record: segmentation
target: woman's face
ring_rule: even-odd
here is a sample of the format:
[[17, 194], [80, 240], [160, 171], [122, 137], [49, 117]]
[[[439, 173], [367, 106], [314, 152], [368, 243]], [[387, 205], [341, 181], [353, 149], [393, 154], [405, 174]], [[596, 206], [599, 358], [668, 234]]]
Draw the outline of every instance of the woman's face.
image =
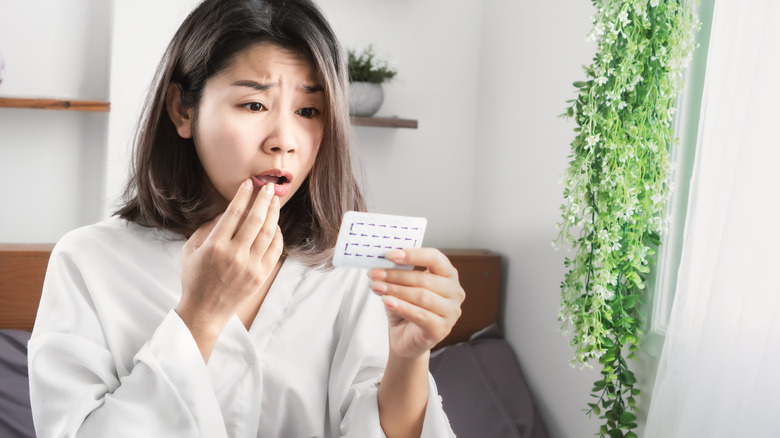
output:
[[299, 188], [313, 167], [323, 135], [324, 88], [312, 64], [305, 57], [270, 43], [258, 43], [239, 53], [228, 67], [207, 81], [197, 112], [197, 118], [192, 132], [197, 153], [208, 177], [224, 200], [231, 201], [243, 180], [251, 178], [257, 188], [269, 182], [275, 183], [275, 191], [283, 206]]

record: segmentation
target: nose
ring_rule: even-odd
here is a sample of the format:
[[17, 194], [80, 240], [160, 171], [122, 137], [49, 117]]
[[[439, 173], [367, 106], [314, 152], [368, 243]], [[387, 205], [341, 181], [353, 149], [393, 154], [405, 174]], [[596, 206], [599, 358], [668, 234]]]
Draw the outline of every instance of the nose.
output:
[[277, 116], [268, 121], [270, 125], [270, 130], [268, 135], [265, 139], [262, 146], [263, 151], [269, 154], [281, 154], [294, 153], [297, 148], [297, 144], [295, 136], [295, 122], [294, 118], [286, 115], [277, 114]]

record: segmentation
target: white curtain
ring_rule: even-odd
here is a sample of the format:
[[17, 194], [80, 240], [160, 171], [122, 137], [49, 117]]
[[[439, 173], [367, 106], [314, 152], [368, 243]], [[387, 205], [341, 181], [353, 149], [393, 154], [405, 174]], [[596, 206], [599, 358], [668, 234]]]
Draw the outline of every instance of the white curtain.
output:
[[716, 0], [707, 64], [695, 165], [690, 194], [683, 252], [672, 313], [653, 392], [645, 434], [647, 438], [780, 437], [780, 25], [780, 0]]

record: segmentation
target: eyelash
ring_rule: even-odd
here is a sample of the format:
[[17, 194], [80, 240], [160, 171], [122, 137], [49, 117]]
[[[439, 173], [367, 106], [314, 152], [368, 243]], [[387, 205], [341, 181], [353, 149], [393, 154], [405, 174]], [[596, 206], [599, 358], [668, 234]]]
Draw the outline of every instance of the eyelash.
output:
[[[265, 107], [262, 103], [258, 102], [250, 102], [248, 103], [242, 104], [241, 107], [245, 108], [253, 112], [258, 112], [264, 109], [265, 109]], [[253, 109], [253, 106], [258, 106], [261, 108], [257, 108]]]
[[[308, 108], [303, 108], [295, 112], [305, 118], [314, 118], [320, 115], [320, 111], [319, 110], [315, 108], [307, 107]], [[304, 111], [311, 111], [312, 115], [305, 115], [301, 113]]]
[[[320, 111], [318, 109], [310, 107], [306, 107], [296, 111], [296, 114], [300, 115], [305, 118], [314, 118], [320, 115]], [[247, 102], [249, 103], [242, 104], [241, 107], [245, 108], [252, 112], [259, 112], [267, 108], [260, 102]], [[303, 114], [304, 111], [311, 112], [311, 114], [307, 115]]]

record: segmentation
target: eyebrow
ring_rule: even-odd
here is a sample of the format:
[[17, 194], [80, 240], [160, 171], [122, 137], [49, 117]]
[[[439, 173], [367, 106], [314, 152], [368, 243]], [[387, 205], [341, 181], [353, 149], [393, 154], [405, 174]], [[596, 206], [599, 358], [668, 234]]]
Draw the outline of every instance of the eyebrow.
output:
[[[261, 83], [251, 80], [240, 80], [232, 83], [231, 86], [236, 86], [247, 87], [255, 89], [259, 91], [264, 91], [269, 89], [273, 87], [279, 86], [279, 82], [265, 83]], [[298, 87], [305, 93], [310, 94], [324, 91], [324, 87], [321, 85], [302, 85]]]

